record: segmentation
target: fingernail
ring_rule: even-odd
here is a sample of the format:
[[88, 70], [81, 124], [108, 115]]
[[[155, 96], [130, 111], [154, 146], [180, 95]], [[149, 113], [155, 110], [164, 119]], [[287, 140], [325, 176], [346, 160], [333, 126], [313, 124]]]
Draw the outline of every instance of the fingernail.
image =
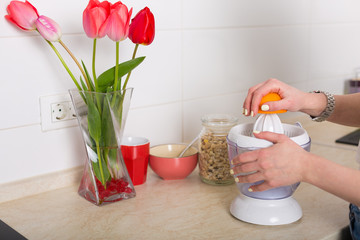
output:
[[246, 109], [244, 109], [244, 115], [247, 116], [248, 114], [248, 110]]
[[233, 175], [234, 175], [234, 173], [233, 169], [230, 169], [230, 174]]
[[239, 180], [237, 176], [235, 179], [235, 182], [239, 183]]
[[264, 111], [268, 111], [269, 109], [269, 105], [265, 105], [265, 104], [261, 106], [261, 110]]
[[249, 193], [250, 192], [253, 192], [253, 189], [252, 188], [248, 188]]
[[258, 134], [261, 132], [257, 130], [253, 130], [253, 133]]
[[251, 117], [254, 117], [254, 113], [255, 112], [251, 111]]

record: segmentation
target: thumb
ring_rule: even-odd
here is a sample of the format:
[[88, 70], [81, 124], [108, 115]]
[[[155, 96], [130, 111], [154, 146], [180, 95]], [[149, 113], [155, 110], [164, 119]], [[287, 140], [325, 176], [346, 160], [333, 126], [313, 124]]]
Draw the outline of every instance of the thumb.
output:
[[276, 101], [272, 101], [263, 103], [260, 107], [261, 110], [264, 111], [273, 111], [284, 110], [288, 110], [286, 105], [287, 105], [285, 100], [281, 99], [283, 100]]
[[271, 142], [275, 144], [283, 141], [287, 137], [283, 134], [280, 134], [272, 132], [267, 131], [263, 132], [258, 132], [254, 131], [253, 133], [256, 138], [263, 139]]

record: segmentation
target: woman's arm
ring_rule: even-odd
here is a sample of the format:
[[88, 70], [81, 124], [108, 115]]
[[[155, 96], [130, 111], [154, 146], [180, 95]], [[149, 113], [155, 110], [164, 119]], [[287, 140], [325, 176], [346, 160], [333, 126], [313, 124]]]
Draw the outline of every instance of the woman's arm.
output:
[[[356, 205], [360, 206], [360, 194], [358, 189], [360, 181], [360, 171], [342, 166], [329, 160], [306, 151], [286, 136], [270, 132], [253, 133], [256, 137], [273, 142], [273, 146], [243, 153], [237, 156], [232, 160], [235, 167], [232, 169], [234, 174], [245, 173], [252, 173], [248, 175], [238, 175], [236, 181], [244, 183], [250, 183], [264, 180], [262, 184], [251, 186], [250, 190], [257, 191], [262, 191], [276, 187], [289, 185], [301, 181], [309, 183], [337, 196]], [[282, 100], [273, 102], [264, 103], [269, 111], [273, 111], [284, 109], [291, 111], [300, 111], [314, 117], [321, 115], [327, 105], [327, 98], [325, 94], [321, 93], [306, 93], [279, 81], [275, 79], [270, 79], [251, 88], [250, 88], [243, 106], [245, 115], [255, 116], [258, 112], [260, 102], [262, 97], [271, 91], [279, 94]], [[355, 94], [341, 95], [335, 95], [335, 107], [333, 112], [327, 119], [328, 121], [344, 125], [360, 127], [360, 93]]]
[[[245, 115], [250, 116], [248, 115], [255, 116], [258, 112], [260, 102], [263, 96], [270, 92], [278, 93], [281, 96], [282, 100], [274, 102], [263, 103], [269, 106], [269, 111], [274, 111], [284, 109], [295, 112], [299, 111], [315, 117], [320, 115], [323, 112], [327, 105], [327, 97], [322, 93], [309, 93], [303, 92], [280, 81], [275, 79], [270, 79], [249, 89], [248, 93], [243, 106]], [[360, 93], [355, 94], [341, 95], [335, 95], [335, 108], [332, 114], [327, 120], [332, 122], [349, 126], [360, 126]]]
[[360, 175], [360, 171], [340, 165], [324, 158], [317, 156], [312, 154], [312, 157], [307, 160], [308, 164], [306, 176], [303, 181], [314, 185], [345, 200], [358, 206], [360, 206], [360, 196], [359, 189]]
[[356, 94], [338, 95], [334, 96], [335, 98], [335, 107], [333, 113], [329, 116], [328, 121], [340, 124], [349, 126], [360, 127], [360, 93], [354, 93]]

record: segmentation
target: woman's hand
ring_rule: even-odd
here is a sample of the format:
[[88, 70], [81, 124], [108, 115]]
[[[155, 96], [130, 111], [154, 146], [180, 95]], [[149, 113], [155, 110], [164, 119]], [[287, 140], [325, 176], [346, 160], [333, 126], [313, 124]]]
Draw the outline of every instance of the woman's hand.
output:
[[255, 137], [273, 142], [275, 144], [270, 147], [247, 152], [241, 154], [235, 157], [232, 161], [233, 165], [237, 165], [232, 169], [235, 174], [254, 172], [247, 175], [237, 177], [236, 181], [243, 183], [252, 183], [263, 180], [265, 181], [261, 184], [252, 186], [248, 191], [262, 191], [281, 186], [291, 185], [304, 179], [306, 172], [306, 162], [310, 154], [289, 138], [287, 136], [270, 132], [263, 132], [259, 133], [254, 133]]
[[268, 105], [262, 110], [269, 111], [274, 111], [284, 109], [291, 111], [300, 111], [303, 107], [304, 102], [307, 93], [303, 92], [284, 83], [276, 79], [269, 79], [269, 80], [254, 86], [249, 89], [248, 94], [244, 102], [243, 106], [244, 112], [243, 110], [244, 115], [249, 116], [249, 115], [254, 116], [258, 113], [259, 107], [262, 97], [271, 92], [279, 94], [282, 99], [278, 101], [265, 103], [262, 105]]

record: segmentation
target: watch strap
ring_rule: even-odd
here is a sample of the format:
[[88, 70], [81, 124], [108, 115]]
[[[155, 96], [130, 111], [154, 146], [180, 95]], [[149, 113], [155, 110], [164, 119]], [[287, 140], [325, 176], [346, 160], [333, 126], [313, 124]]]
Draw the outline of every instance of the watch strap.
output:
[[323, 93], [327, 98], [327, 105], [324, 111], [317, 117], [309, 116], [311, 117], [313, 121], [320, 122], [324, 121], [333, 113], [335, 106], [335, 99], [333, 94], [327, 92], [321, 91], [314, 91], [314, 93]]

